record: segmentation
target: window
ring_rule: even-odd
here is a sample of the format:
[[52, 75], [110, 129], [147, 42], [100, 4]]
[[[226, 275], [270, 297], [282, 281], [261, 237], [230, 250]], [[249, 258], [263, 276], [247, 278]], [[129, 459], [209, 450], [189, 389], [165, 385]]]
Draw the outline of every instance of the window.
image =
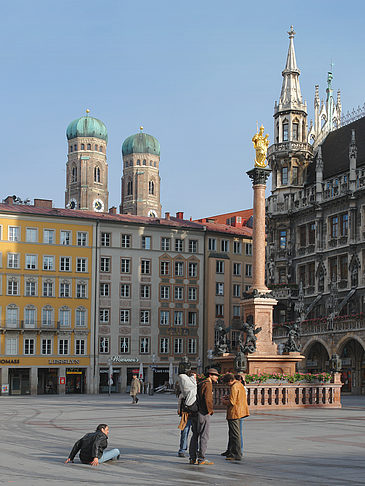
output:
[[305, 247], [307, 243], [306, 238], [306, 225], [303, 225], [299, 227], [299, 239], [300, 245], [301, 247]]
[[175, 276], [179, 277], [183, 277], [184, 275], [184, 262], [178, 261], [176, 262], [175, 263]]
[[77, 232], [77, 246], [87, 246], [88, 233], [86, 232]]
[[128, 258], [121, 258], [121, 273], [130, 273], [130, 259]]
[[168, 286], [161, 286], [160, 289], [160, 299], [163, 300], [167, 300], [169, 299], [169, 295], [170, 287]]
[[337, 281], [337, 258], [335, 257], [330, 259], [329, 260], [330, 276], [330, 280], [333, 281]]
[[141, 260], [141, 274], [150, 274], [151, 261], [149, 260], [143, 260], [145, 259]]
[[84, 258], [78, 257], [76, 261], [76, 271], [79, 272], [87, 272], [87, 258]]
[[198, 249], [198, 241], [196, 240], [189, 240], [189, 252], [192, 253], [197, 253]]
[[18, 308], [14, 306], [9, 306], [6, 310], [6, 327], [9, 327], [14, 328], [18, 327], [19, 321]]
[[110, 284], [108, 283], [100, 283], [100, 296], [103, 297], [109, 297], [110, 293]]
[[48, 306], [42, 309], [42, 326], [48, 327], [52, 326], [53, 322], [54, 322], [53, 315], [53, 309], [50, 307]]
[[278, 269], [279, 279], [279, 283], [286, 283], [287, 281], [287, 276], [286, 269], [285, 267], [281, 267]]
[[279, 233], [279, 243], [280, 249], [286, 249], [287, 245], [287, 231], [285, 230], [281, 230]]
[[184, 324], [183, 319], [183, 311], [174, 311], [174, 326], [179, 325], [179, 326]]
[[63, 327], [70, 327], [71, 325], [71, 313], [70, 309], [66, 308], [68, 309], [60, 309], [59, 314], [60, 322], [60, 326]]
[[133, 182], [134, 181], [131, 180], [127, 181], [127, 195], [130, 196], [128, 195], [133, 195]]
[[20, 261], [19, 254], [17, 253], [9, 253], [7, 254], [8, 258], [8, 268], [11, 268], [18, 269], [20, 265]]
[[36, 269], [37, 267], [37, 256], [35, 255], [26, 255], [26, 269]]
[[169, 311], [163, 310], [161, 311], [160, 312], [160, 325], [169, 325], [169, 318], [170, 314]]
[[333, 238], [337, 238], [338, 236], [338, 216], [334, 216], [330, 218], [330, 227], [331, 237]]
[[67, 246], [71, 245], [71, 233], [72, 232], [68, 231], [61, 230], [60, 233], [60, 244], [63, 245]]
[[26, 242], [29, 242], [33, 243], [38, 242], [38, 229], [36, 228], [26, 228]]
[[7, 295], [19, 295], [19, 284], [18, 280], [14, 279], [10, 279], [8, 280], [7, 291]]
[[31, 280], [26, 280], [25, 285], [25, 295], [28, 296], [36, 296], [36, 282]]
[[71, 258], [69, 257], [60, 257], [60, 271], [70, 271], [71, 269]]
[[150, 323], [150, 311], [148, 310], [141, 310], [140, 313], [140, 323], [145, 325], [149, 325]]
[[168, 354], [169, 350], [169, 338], [161, 338], [160, 341], [160, 353], [163, 354]]
[[149, 181], [149, 193], [150, 195], [154, 195], [154, 183], [153, 181]]
[[216, 239], [214, 238], [208, 238], [208, 250], [211, 251], [216, 251]]
[[68, 355], [69, 353], [69, 340], [67, 339], [59, 339], [59, 347], [58, 354], [63, 355]]
[[171, 240], [170, 238], [162, 237], [161, 240], [161, 250], [164, 251], [169, 251], [170, 249], [170, 244]]
[[82, 308], [78, 308], [80, 309], [76, 309], [76, 313], [75, 315], [76, 317], [75, 322], [75, 326], [78, 327], [86, 327], [87, 323], [86, 316], [86, 309]]
[[35, 353], [35, 345], [34, 338], [25, 338], [24, 341], [24, 354], [27, 355], [34, 355]]
[[147, 354], [149, 353], [150, 343], [150, 338], [148, 337], [142, 337], [144, 338], [140, 338], [140, 353], [143, 354]]
[[174, 291], [174, 296], [175, 300], [183, 300], [184, 298], [184, 288], [179, 286], [175, 286]]
[[41, 342], [41, 354], [44, 355], [51, 355], [52, 353], [52, 340], [50, 339], [42, 339]]
[[131, 246], [131, 236], [127, 234], [122, 234], [121, 237], [121, 247], [124, 248], [130, 248]]
[[78, 147], [76, 143], [74, 146], [74, 151], [78, 151], [77, 150]]
[[110, 272], [110, 257], [101, 257], [100, 264], [100, 271], [103, 272]]
[[130, 284], [121, 284], [121, 297], [124, 298], [129, 298], [131, 293], [130, 288]]
[[130, 310], [128, 309], [120, 309], [120, 324], [129, 324], [130, 322]]
[[288, 183], [288, 169], [287, 167], [283, 167], [281, 171], [281, 185], [287, 185]]
[[189, 262], [188, 267], [188, 275], [190, 278], [194, 278], [198, 276], [198, 264], [195, 262]]
[[99, 309], [99, 322], [104, 324], [108, 324], [109, 322], [110, 314], [110, 310], [108, 309]]
[[142, 236], [142, 249], [150, 250], [151, 248], [151, 237], [149, 236]]
[[297, 123], [293, 123], [292, 127], [293, 131], [292, 135], [292, 139], [296, 141], [298, 140], [298, 130], [299, 124]]
[[175, 251], [178, 252], [182, 252], [183, 250], [183, 240], [181, 239], [175, 239]]
[[216, 273], [219, 274], [223, 274], [224, 272], [224, 261], [218, 260], [216, 262]]
[[225, 295], [224, 294], [224, 283], [217, 282], [216, 285], [216, 295], [221, 296]]
[[222, 304], [216, 304], [216, 317], [223, 317], [224, 315], [224, 305]]
[[122, 354], [126, 354], [130, 352], [130, 338], [128, 337], [120, 337], [120, 353]]
[[252, 256], [252, 243], [245, 243], [245, 252], [246, 256]]
[[196, 354], [197, 350], [197, 340], [194, 338], [189, 338], [188, 341], [188, 354]]
[[[99, 167], [95, 167], [94, 170], [94, 182], [99, 183], [101, 182], [101, 172]], [[89, 148], [89, 143], [88, 146]]]
[[76, 339], [75, 342], [75, 354], [78, 355], [84, 355], [86, 354], [85, 351], [86, 350], [85, 341], [84, 339]]
[[107, 354], [109, 353], [110, 345], [110, 338], [108, 337], [100, 337], [99, 342], [99, 353], [103, 354]]
[[229, 250], [229, 240], [221, 240], [221, 251], [224, 252], [228, 252]]
[[87, 298], [87, 285], [86, 283], [78, 282], [76, 285], [76, 298]]
[[20, 241], [20, 227], [10, 226], [8, 228], [8, 237], [9, 241]]
[[101, 246], [104, 247], [110, 247], [111, 241], [111, 233], [101, 232]]
[[248, 277], [252, 277], [252, 264], [246, 264], [245, 267], [245, 276]]
[[283, 142], [288, 141], [289, 134], [288, 131], [288, 123], [283, 123], [282, 127], [283, 133]]
[[81, 150], [85, 150], [85, 144], [81, 143]]
[[43, 256], [43, 270], [47, 270], [51, 271], [55, 270], [55, 257], [53, 256]]
[[10, 337], [6, 336], [5, 341], [5, 354], [8, 355], [17, 355], [18, 353], [18, 338], [16, 337]]
[[26, 328], [34, 328], [36, 325], [36, 309], [34, 308], [25, 308], [24, 313], [24, 324]]
[[189, 311], [188, 314], [188, 325], [191, 326], [196, 326], [197, 324], [197, 312], [193, 311]]
[[293, 185], [297, 185], [298, 183], [298, 167], [294, 166], [293, 168], [292, 166], [292, 183]]
[[240, 306], [238, 305], [233, 305], [233, 317], [240, 317], [241, 313], [240, 312]]
[[60, 297], [63, 298], [69, 298], [70, 296], [70, 284], [67, 282], [61, 282], [60, 285]]
[[161, 261], [160, 264], [160, 274], [165, 276], [170, 274], [170, 262], [166, 261]]
[[233, 284], [233, 297], [239, 297], [237, 298], [241, 297], [241, 285], [237, 284]]
[[310, 224], [309, 222], [308, 235], [308, 241], [310, 245], [316, 244], [315, 243], [315, 222], [311, 222]]
[[150, 289], [151, 289], [150, 285], [144, 285], [144, 284], [140, 286], [140, 298], [146, 299], [150, 299], [151, 295]]
[[43, 242], [47, 244], [54, 244], [55, 242], [55, 230], [45, 229], [44, 228], [43, 235]]
[[174, 341], [174, 352], [175, 354], [179, 354], [183, 353], [183, 339], [181, 338], [175, 338]]
[[191, 301], [196, 301], [197, 299], [197, 288], [195, 287], [189, 287], [188, 290], [188, 300]]
[[347, 236], [348, 232], [348, 214], [346, 213], [344, 214], [342, 214], [340, 219], [341, 221], [341, 235], [343, 236]]
[[[74, 164], [74, 166], [72, 166], [71, 173], [71, 183], [77, 182], [77, 168]], [[72, 145], [71, 147], [71, 152], [72, 150]]]
[[[241, 275], [241, 263], [233, 263], [233, 275], [237, 276]], [[247, 264], [246, 267], [247, 269]]]
[[241, 254], [242, 252], [242, 246], [241, 242], [237, 241], [234, 241], [233, 244], [233, 253], [236, 254]]
[[[340, 276], [340, 280], [346, 280], [347, 282], [348, 276], [348, 260], [347, 255], [341, 255], [339, 258]], [[314, 276], [314, 271], [313, 274]]]

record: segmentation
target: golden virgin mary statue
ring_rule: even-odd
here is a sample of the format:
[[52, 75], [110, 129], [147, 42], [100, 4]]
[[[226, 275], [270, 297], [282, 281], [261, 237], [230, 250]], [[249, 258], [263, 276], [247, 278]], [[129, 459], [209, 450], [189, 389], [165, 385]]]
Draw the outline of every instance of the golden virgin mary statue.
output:
[[253, 136], [252, 140], [256, 154], [255, 163], [254, 167], [264, 168], [268, 165], [265, 163], [267, 151], [269, 144], [268, 134], [264, 135], [264, 128], [261, 124], [260, 130]]

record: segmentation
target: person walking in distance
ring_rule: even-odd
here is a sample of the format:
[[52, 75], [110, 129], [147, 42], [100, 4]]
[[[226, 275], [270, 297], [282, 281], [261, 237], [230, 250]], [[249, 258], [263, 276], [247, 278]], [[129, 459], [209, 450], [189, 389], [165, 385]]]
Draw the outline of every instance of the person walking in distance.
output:
[[226, 418], [228, 423], [229, 433], [228, 450], [221, 454], [226, 456], [226, 460], [235, 461], [240, 461], [242, 458], [241, 444], [240, 429], [240, 419], [249, 416], [249, 413], [245, 389], [241, 382], [238, 381], [232, 373], [227, 373], [223, 378], [223, 383], [229, 385], [230, 389], [230, 394], [222, 398], [222, 402], [227, 408]]
[[191, 414], [192, 426], [193, 433], [189, 447], [189, 464], [206, 465], [211, 465], [215, 463], [207, 460], [205, 456], [209, 437], [210, 416], [214, 414], [213, 407], [213, 383], [217, 383], [219, 376], [218, 370], [211, 368], [207, 370], [207, 378], [198, 384], [197, 391], [197, 399], [198, 411]]
[[130, 387], [130, 395], [132, 398], [132, 404], [137, 404], [139, 400], [137, 396], [137, 394], [139, 394], [141, 390], [141, 385], [139, 380], [136, 374], [134, 374], [132, 378], [131, 384]]
[[89, 464], [94, 466], [113, 459], [118, 459], [120, 455], [119, 449], [112, 449], [108, 451], [105, 450], [108, 442], [109, 428], [107, 424], [99, 424], [95, 432], [89, 433], [85, 435], [75, 443], [65, 463], [74, 462], [74, 459], [78, 452], [79, 452], [80, 461], [84, 464]]

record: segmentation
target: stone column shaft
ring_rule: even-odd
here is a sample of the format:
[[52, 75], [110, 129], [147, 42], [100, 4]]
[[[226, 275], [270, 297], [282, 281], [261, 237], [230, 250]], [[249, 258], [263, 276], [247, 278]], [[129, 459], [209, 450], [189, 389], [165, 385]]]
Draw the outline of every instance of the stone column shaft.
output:
[[262, 184], [253, 185], [254, 194], [253, 215], [254, 213], [253, 226], [253, 281], [252, 288], [261, 292], [268, 290], [265, 284], [265, 193], [266, 185]]

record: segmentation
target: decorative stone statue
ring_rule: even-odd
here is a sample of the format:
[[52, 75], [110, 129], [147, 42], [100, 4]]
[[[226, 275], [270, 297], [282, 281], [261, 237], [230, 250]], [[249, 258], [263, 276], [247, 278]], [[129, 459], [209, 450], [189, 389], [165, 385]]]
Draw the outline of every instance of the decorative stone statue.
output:
[[216, 335], [216, 342], [214, 351], [214, 355], [218, 356], [223, 354], [229, 352], [229, 344], [230, 344], [226, 337], [229, 331], [230, 331], [230, 327], [225, 329], [224, 325], [219, 322], [217, 322], [215, 327]]
[[274, 282], [275, 274], [275, 264], [272, 258], [271, 257], [269, 264], [268, 263], [269, 275], [269, 279], [270, 283], [272, 283]]
[[254, 148], [256, 152], [255, 164], [254, 166], [259, 168], [263, 168], [267, 167], [267, 163], [265, 163], [267, 151], [269, 144], [268, 134], [263, 135], [264, 131], [263, 125], [261, 125], [260, 130], [253, 136], [252, 141], [254, 145]]
[[296, 341], [296, 339], [300, 337], [300, 330], [299, 328], [300, 324], [300, 320], [297, 320], [292, 326], [284, 325], [282, 327], [287, 329], [287, 341], [285, 342], [283, 351], [286, 352], [298, 352], [300, 351], [300, 347]]
[[256, 343], [257, 339], [256, 335], [263, 329], [260, 327], [255, 330], [255, 325], [253, 321], [252, 316], [247, 316], [247, 322], [242, 324], [241, 330], [246, 334], [244, 343], [242, 344], [241, 338], [239, 341], [240, 349], [242, 353], [254, 353], [256, 350]]

